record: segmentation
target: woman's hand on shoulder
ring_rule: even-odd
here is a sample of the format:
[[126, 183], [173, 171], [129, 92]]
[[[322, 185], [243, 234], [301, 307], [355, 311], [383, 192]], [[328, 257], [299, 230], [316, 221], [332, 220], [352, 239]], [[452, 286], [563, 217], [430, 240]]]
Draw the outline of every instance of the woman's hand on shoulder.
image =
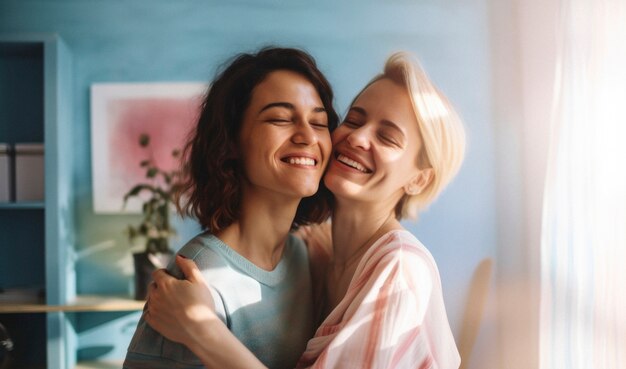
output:
[[150, 287], [145, 318], [148, 324], [168, 339], [189, 346], [201, 340], [201, 336], [211, 329], [211, 324], [217, 322], [221, 323], [214, 311], [214, 302], [208, 285], [193, 260], [177, 256], [176, 263], [184, 274], [186, 279], [180, 280], [168, 274], [165, 269], [159, 269], [153, 273], [153, 282]]
[[161, 268], [153, 273], [154, 282], [150, 287], [145, 318], [148, 324], [168, 339], [186, 345], [202, 362], [206, 368], [258, 368], [267, 369], [229, 330], [214, 312], [214, 303], [209, 286], [193, 260], [177, 256], [176, 263], [184, 274], [186, 279], [180, 280], [173, 277]]

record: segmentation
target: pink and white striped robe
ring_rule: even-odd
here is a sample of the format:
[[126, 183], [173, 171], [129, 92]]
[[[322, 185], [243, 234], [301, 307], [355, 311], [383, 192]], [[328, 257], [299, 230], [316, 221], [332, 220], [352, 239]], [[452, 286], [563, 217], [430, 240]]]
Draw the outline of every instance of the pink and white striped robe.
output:
[[364, 255], [358, 266], [344, 298], [319, 327], [299, 361], [297, 368], [336, 369], [438, 368], [442, 369], [459, 368], [460, 357], [447, 319], [438, 269], [430, 252], [408, 231], [396, 230], [386, 234], [376, 241]]

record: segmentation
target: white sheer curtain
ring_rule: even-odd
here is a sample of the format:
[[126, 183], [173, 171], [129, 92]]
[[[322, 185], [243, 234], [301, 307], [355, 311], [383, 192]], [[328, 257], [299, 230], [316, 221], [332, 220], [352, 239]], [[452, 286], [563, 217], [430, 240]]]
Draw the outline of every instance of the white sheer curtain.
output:
[[544, 199], [541, 260], [542, 268], [541, 290], [540, 361], [541, 368], [626, 369], [626, 0], [561, 0], [557, 75], [551, 144]]

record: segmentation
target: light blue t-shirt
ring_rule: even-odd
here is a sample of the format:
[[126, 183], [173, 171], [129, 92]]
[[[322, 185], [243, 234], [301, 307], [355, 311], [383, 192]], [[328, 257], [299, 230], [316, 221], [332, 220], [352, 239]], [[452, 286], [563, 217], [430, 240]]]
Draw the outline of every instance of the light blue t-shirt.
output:
[[[294, 368], [308, 341], [314, 334], [312, 304], [312, 293], [307, 251], [302, 241], [289, 234], [282, 259], [273, 271], [264, 271], [236, 252], [212, 234], [204, 233], [194, 238], [179, 251], [181, 255], [194, 260], [212, 288], [212, 293], [218, 315], [238, 339], [268, 367], [272, 369]], [[183, 345], [167, 340], [148, 325], [142, 316], [129, 347], [124, 367], [129, 369], [190, 368], [203, 368], [202, 364], [196, 356]], [[182, 273], [174, 264], [168, 268], [175, 277], [182, 278]]]

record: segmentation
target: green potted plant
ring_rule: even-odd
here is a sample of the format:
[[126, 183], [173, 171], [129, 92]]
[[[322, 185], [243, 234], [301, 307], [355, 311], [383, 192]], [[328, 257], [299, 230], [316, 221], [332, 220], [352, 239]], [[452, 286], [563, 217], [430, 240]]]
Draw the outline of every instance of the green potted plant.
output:
[[[142, 219], [139, 224], [127, 226], [127, 232], [132, 245], [139, 237], [145, 244], [145, 250], [133, 254], [135, 273], [135, 299], [141, 300], [146, 298], [148, 285], [152, 279], [151, 274], [155, 269], [165, 267], [169, 262], [174, 254], [169, 245], [170, 238], [176, 234], [176, 230], [171, 226], [170, 217], [173, 205], [173, 194], [179, 184], [180, 176], [180, 170], [164, 170], [158, 166], [154, 159], [151, 150], [147, 159], [140, 161], [139, 166], [145, 170], [146, 181], [136, 184], [124, 196], [124, 207], [130, 198], [139, 198], [142, 202]], [[142, 134], [139, 139], [139, 145], [147, 150], [150, 149], [150, 135]], [[176, 149], [170, 154], [177, 159], [180, 155], [180, 151]]]

